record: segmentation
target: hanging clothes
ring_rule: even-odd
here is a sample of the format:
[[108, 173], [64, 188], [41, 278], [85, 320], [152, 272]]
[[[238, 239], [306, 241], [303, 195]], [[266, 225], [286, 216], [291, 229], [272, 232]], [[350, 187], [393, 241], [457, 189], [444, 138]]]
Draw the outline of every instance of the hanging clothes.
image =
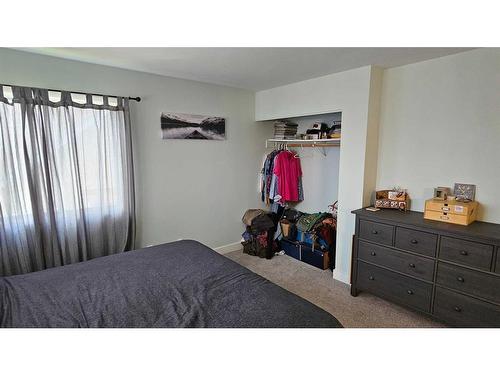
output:
[[284, 150], [273, 150], [266, 158], [261, 173], [261, 195], [262, 201], [271, 206], [271, 211], [276, 212], [279, 208], [284, 206], [288, 202], [295, 202], [302, 201], [304, 198], [302, 183], [302, 172], [300, 160], [295, 152]]
[[278, 178], [278, 190], [283, 202], [292, 201], [290, 202], [295, 202], [299, 201], [299, 182], [302, 175], [300, 160], [295, 152], [285, 151], [278, 154], [275, 159], [273, 172]]
[[269, 196], [270, 192], [272, 179], [274, 164], [274, 159], [277, 154], [281, 152], [281, 150], [275, 150], [267, 155], [261, 172], [261, 195], [262, 201], [266, 203], [266, 204], [270, 204], [270, 200]]

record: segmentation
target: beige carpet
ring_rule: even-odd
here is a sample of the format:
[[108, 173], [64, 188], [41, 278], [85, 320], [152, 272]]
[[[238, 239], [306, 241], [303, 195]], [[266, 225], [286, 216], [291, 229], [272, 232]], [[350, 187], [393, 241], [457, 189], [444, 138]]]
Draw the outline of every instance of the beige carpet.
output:
[[360, 293], [356, 298], [350, 295], [349, 286], [333, 279], [331, 270], [321, 270], [285, 255], [277, 256], [269, 260], [247, 255], [240, 250], [226, 254], [227, 257], [280, 286], [302, 297], [332, 314], [346, 327], [387, 328], [416, 328], [443, 327], [443, 325], [423, 315], [409, 310], [376, 297], [368, 293]]

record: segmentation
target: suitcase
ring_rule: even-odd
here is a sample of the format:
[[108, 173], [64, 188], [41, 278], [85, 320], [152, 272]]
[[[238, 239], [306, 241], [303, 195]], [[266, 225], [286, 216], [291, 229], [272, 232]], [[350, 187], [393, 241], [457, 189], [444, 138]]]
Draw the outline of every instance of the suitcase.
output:
[[[324, 270], [328, 268], [333, 269], [335, 261], [332, 252], [324, 248], [313, 247], [309, 244], [296, 241], [292, 241], [283, 239], [280, 242], [280, 247], [285, 253], [287, 255], [311, 265]], [[333, 256], [333, 261], [331, 260]]]
[[300, 246], [301, 260], [306, 263], [316, 267], [324, 270], [330, 267], [330, 254], [328, 250], [323, 249], [319, 248], [315, 248], [307, 244], [301, 243]]
[[295, 241], [291, 241], [286, 239], [282, 239], [280, 242], [281, 249], [288, 255], [298, 260], [301, 260], [301, 247], [299, 243]]

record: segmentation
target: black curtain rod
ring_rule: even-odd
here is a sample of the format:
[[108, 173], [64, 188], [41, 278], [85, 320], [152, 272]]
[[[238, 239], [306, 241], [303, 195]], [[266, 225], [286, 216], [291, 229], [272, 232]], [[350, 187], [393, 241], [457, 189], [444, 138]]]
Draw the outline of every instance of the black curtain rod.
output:
[[[53, 89], [49, 88], [45, 90], [58, 92], [67, 91], [74, 94], [91, 95], [100, 96], [117, 97], [121, 97], [118, 95], [111, 95], [92, 93], [88, 93], [75, 91], [69, 90]], [[7, 86], [12, 87], [12, 86], [28, 88], [40, 89], [42, 88], [32, 87], [23, 86], [8, 84], [0, 84], [2, 86]], [[139, 102], [141, 101], [141, 97], [128, 97], [129, 100], [133, 100]]]

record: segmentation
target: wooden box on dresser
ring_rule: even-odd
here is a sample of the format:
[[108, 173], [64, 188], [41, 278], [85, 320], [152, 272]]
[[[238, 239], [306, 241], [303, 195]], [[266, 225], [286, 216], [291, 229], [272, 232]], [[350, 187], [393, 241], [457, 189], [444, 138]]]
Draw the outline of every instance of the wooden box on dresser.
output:
[[352, 212], [356, 215], [356, 226], [353, 244], [351, 283], [351, 294], [356, 297], [359, 291], [366, 291], [432, 316], [452, 326], [461, 327], [500, 327], [500, 225], [476, 221], [468, 226], [463, 226], [427, 220], [423, 218], [423, 213], [410, 211], [382, 210], [375, 212], [360, 209]]

